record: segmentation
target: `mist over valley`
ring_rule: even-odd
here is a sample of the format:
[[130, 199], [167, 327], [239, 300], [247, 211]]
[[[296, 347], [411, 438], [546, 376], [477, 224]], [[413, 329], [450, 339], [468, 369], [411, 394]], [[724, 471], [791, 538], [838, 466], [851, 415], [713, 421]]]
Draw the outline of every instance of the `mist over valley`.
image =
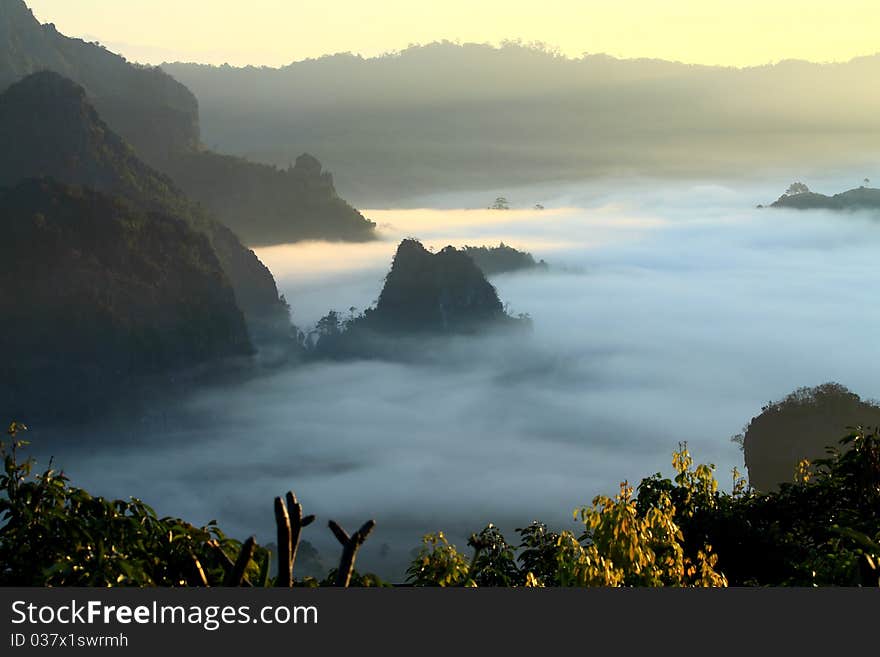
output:
[[[504, 242], [548, 261], [549, 269], [504, 274], [490, 279], [511, 311], [532, 316], [532, 333], [425, 339], [416, 358], [312, 363], [280, 370], [246, 383], [209, 388], [153, 413], [139, 425], [103, 427], [73, 440], [67, 430], [56, 440], [35, 432], [41, 456], [53, 455], [77, 481], [103, 495], [118, 496], [131, 490], [146, 491], [159, 510], [206, 522], [214, 517], [231, 532], [272, 540], [271, 498], [280, 490], [294, 489], [309, 512], [353, 525], [374, 516], [378, 528], [361, 555], [364, 567], [396, 580], [422, 534], [442, 529], [460, 546], [474, 530], [492, 521], [508, 531], [539, 518], [563, 528], [572, 527], [571, 511], [626, 479], [633, 482], [656, 471], [668, 472], [671, 451], [683, 440], [700, 461], [715, 463], [721, 485], [729, 488], [733, 466], [743, 470], [743, 453], [731, 440], [766, 403], [802, 386], [838, 379], [867, 399], [880, 395], [866, 362], [878, 355], [872, 329], [877, 316], [870, 301], [871, 254], [880, 242], [880, 226], [872, 216], [753, 209], [755, 199], [773, 199], [780, 187], [682, 181], [677, 183], [644, 180], [575, 187], [513, 190], [510, 197], [543, 200], [544, 210], [441, 209], [366, 211], [379, 224], [381, 240], [364, 244], [300, 243], [257, 250], [293, 307], [293, 322], [307, 331], [332, 308], [345, 315], [375, 303], [399, 239], [414, 235], [430, 248]], [[322, 553], [333, 554], [333, 538], [314, 531], [306, 536]]]

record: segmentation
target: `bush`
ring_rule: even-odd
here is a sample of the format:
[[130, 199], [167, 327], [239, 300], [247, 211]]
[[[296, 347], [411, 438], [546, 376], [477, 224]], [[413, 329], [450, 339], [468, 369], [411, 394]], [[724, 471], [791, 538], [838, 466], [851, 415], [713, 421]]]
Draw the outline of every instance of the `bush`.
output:
[[[50, 466], [42, 472], [34, 475], [32, 458], [18, 463], [19, 452], [29, 444], [20, 437], [27, 427], [14, 422], [7, 430], [8, 439], [0, 442], [0, 455], [5, 463], [0, 482], [0, 580], [3, 586], [177, 586], [222, 584], [226, 571], [226, 561], [235, 559], [241, 547], [239, 542], [226, 537], [213, 521], [205, 527], [197, 527], [179, 519], [158, 517], [153, 509], [138, 499], [108, 500], [71, 486], [67, 477]], [[269, 552], [259, 547], [245, 574], [256, 583], [268, 565]]]
[[857, 428], [823, 459], [800, 463], [798, 480], [766, 495], [749, 488], [735, 469], [732, 492], [719, 491], [712, 464], [695, 466], [685, 444], [673, 454], [674, 479], [663, 478], [659, 473], [641, 480], [637, 493], [624, 481], [616, 497], [598, 495], [591, 504], [575, 511], [575, 518], [583, 522], [584, 533], [553, 532], [540, 522], [518, 530], [520, 544], [513, 549], [492, 524], [468, 543], [476, 551], [470, 559], [458, 552], [441, 533], [425, 537], [422, 549], [408, 571], [408, 581], [415, 586], [675, 586], [779, 585], [880, 585], [880, 440], [877, 433]]
[[[673, 586], [786, 585], [880, 585], [880, 435], [860, 428], [845, 437], [827, 458], [799, 464], [796, 481], [768, 494], [751, 490], [735, 472], [732, 492], [719, 491], [712, 465], [695, 466], [685, 444], [673, 453], [674, 479], [663, 478], [659, 473], [642, 480], [635, 490], [624, 481], [615, 497], [600, 495], [573, 514], [583, 527], [581, 534], [551, 531], [540, 521], [516, 530], [519, 544], [510, 544], [499, 529], [491, 524], [468, 540], [473, 556], [465, 556], [440, 533], [428, 535], [407, 571], [407, 582], [414, 586], [555, 586]], [[19, 462], [25, 426], [13, 422], [0, 446], [4, 466], [0, 479], [0, 586], [212, 586], [238, 582], [242, 567], [244, 585], [269, 586], [270, 553], [250, 539], [243, 544], [225, 536], [214, 521], [201, 528], [176, 518], [161, 518], [141, 500], [108, 500], [71, 486], [66, 476], [52, 467], [34, 475], [32, 458]], [[388, 586], [375, 575], [353, 573], [351, 586]], [[305, 578], [296, 585], [325, 586], [336, 582], [335, 570], [323, 579]]]

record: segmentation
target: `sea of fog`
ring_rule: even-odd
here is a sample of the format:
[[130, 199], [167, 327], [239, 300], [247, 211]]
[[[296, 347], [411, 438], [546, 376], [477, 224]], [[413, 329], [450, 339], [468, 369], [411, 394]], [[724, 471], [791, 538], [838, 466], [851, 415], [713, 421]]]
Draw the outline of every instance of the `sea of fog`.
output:
[[[715, 463], [722, 486], [730, 486], [730, 471], [744, 460], [731, 438], [767, 403], [801, 386], [837, 380], [864, 397], [880, 397], [880, 384], [872, 367], [880, 356], [880, 309], [874, 300], [880, 224], [864, 216], [755, 209], [756, 203], [772, 201], [788, 181], [736, 185], [630, 180], [424, 198], [425, 209], [364, 211], [380, 225], [383, 240], [366, 244], [305, 243], [258, 250], [293, 308], [296, 325], [307, 329], [329, 310], [364, 309], [377, 299], [398, 240], [412, 235], [431, 247], [507, 243], [548, 261], [550, 270], [501, 275], [491, 279], [511, 312], [531, 314], [535, 327], [531, 336], [487, 336], [430, 345], [422, 363], [364, 362], [323, 363], [283, 370], [249, 382], [192, 394], [164, 423], [46, 443], [75, 483], [108, 496], [140, 496], [164, 513], [201, 523], [216, 518], [231, 535], [274, 541], [272, 498], [292, 488], [320, 522], [304, 532], [331, 567], [339, 552], [325, 522], [332, 517], [351, 530], [370, 517], [379, 523], [358, 564], [397, 580], [422, 534], [442, 529], [462, 548], [468, 535], [491, 521], [509, 532], [538, 518], [557, 528], [576, 528], [571, 512], [600, 493], [614, 493], [622, 481], [670, 470], [670, 454], [685, 440], [698, 461]], [[520, 209], [542, 203], [545, 209], [478, 210], [503, 192]], [[830, 191], [846, 187], [829, 180]]]

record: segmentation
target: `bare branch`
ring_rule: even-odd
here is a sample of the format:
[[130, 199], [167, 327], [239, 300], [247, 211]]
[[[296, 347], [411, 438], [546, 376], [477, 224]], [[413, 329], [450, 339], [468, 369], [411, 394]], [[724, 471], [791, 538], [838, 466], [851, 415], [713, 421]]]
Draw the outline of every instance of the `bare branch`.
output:
[[274, 501], [274, 507], [277, 530], [278, 558], [278, 574], [276, 580], [276, 587], [291, 587], [293, 582], [292, 571], [292, 549], [291, 526], [287, 508], [281, 497], [276, 497]]
[[303, 526], [303, 511], [302, 504], [299, 503], [293, 491], [289, 491], [286, 496], [291, 530], [291, 547], [290, 554], [291, 586], [294, 580], [293, 575], [294, 568]]
[[351, 540], [349, 536], [335, 521], [331, 520], [328, 522], [328, 526], [335, 536], [340, 543], [344, 546]]
[[376, 524], [374, 520], [369, 520], [357, 531], [350, 537], [338, 524], [331, 520], [328, 524], [339, 542], [343, 545], [343, 549], [335, 585], [341, 587], [348, 587], [350, 583], [354, 570], [355, 561], [359, 550], [374, 528]]

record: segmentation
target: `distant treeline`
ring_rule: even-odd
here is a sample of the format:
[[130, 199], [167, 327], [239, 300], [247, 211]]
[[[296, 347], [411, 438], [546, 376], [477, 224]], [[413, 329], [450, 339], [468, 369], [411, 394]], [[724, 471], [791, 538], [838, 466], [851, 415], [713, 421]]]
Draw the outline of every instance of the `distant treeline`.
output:
[[316, 153], [336, 174], [342, 194], [362, 205], [397, 202], [415, 194], [442, 189], [484, 189], [610, 173], [737, 175], [779, 165], [830, 167], [871, 160], [880, 146], [876, 117], [880, 111], [880, 88], [870, 83], [880, 74], [880, 56], [864, 57], [845, 63], [823, 64], [794, 61], [741, 69], [689, 65], [657, 60], [620, 60], [600, 54], [574, 59], [514, 42], [501, 47], [443, 42], [410, 48], [398, 53], [371, 59], [344, 53], [300, 62], [278, 69], [217, 67], [179, 63], [163, 65], [163, 69], [188, 86], [199, 99], [204, 142], [212, 146], [286, 167], [301, 151]]

